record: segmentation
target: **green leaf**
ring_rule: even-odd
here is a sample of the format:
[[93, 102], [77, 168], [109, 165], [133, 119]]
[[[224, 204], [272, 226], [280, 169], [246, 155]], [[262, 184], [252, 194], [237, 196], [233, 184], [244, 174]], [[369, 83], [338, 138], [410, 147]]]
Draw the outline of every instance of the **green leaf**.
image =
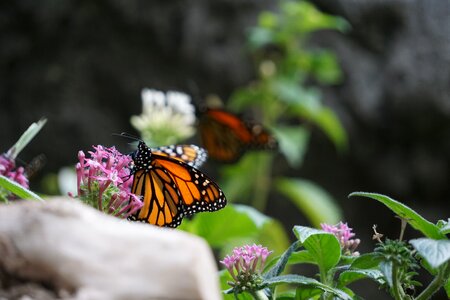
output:
[[340, 287], [340, 289], [352, 297], [353, 300], [364, 300], [364, 299], [356, 295], [355, 294], [350, 288], [346, 287]]
[[263, 281], [263, 283], [271, 286], [275, 285], [284, 284], [292, 284], [304, 286], [312, 287], [320, 289], [325, 292], [331, 293], [340, 299], [350, 300], [352, 299], [349, 295], [342, 291], [338, 289], [333, 288], [321, 283], [314, 279], [299, 275], [295, 275], [289, 274], [291, 275], [283, 275], [270, 278]]
[[225, 208], [213, 213], [204, 212], [206, 213], [197, 214], [192, 220], [184, 220], [179, 229], [195, 234], [203, 238], [213, 247], [222, 247], [238, 239], [248, 239], [249, 241], [257, 235], [259, 230], [258, 226], [264, 221], [258, 216], [256, 216], [243, 208], [232, 204], [228, 204]]
[[[235, 208], [237, 212], [246, 214], [252, 221], [256, 225], [257, 229], [256, 233], [253, 237], [251, 241], [246, 243], [256, 243], [261, 244], [265, 246], [276, 254], [278, 253], [282, 253], [290, 244], [289, 238], [281, 223], [277, 220], [269, 217], [263, 214], [254, 208], [250, 206], [244, 205], [234, 204], [234, 208]], [[234, 243], [231, 243], [226, 246], [230, 246]], [[239, 246], [243, 244], [242, 241]]]
[[320, 270], [327, 272], [330, 269], [337, 265], [340, 259], [341, 255], [341, 250], [339, 242], [336, 237], [332, 234], [324, 231], [302, 226], [294, 226], [294, 233], [305, 248], [309, 251], [311, 255], [319, 266]]
[[[233, 281], [233, 279], [228, 271], [226, 269], [224, 270], [220, 270], [219, 273], [219, 279], [222, 292], [223, 291], [230, 289], [230, 287], [228, 284], [229, 281]], [[224, 297], [224, 299], [228, 300], [229, 298], [230, 300], [234, 299], [232, 295], [225, 294]]]
[[385, 283], [384, 277], [382, 272], [381, 271], [374, 269], [362, 269], [358, 270], [348, 270], [341, 273], [338, 280], [339, 282], [339, 287], [342, 287], [347, 285], [355, 281], [368, 278], [373, 280], [381, 284]]
[[288, 260], [293, 252], [299, 247], [300, 243], [298, 241], [296, 242], [295, 242], [283, 253], [274, 266], [270, 268], [267, 272], [263, 274], [263, 278], [268, 279], [275, 277], [281, 274], [285, 268], [288, 261]]
[[16, 143], [8, 150], [6, 154], [9, 158], [14, 160], [18, 155], [28, 144], [38, 133], [46, 123], [48, 121], [44, 118], [36, 122], [31, 124], [28, 129], [24, 132]]
[[277, 292], [276, 298], [273, 299], [280, 300], [296, 300], [296, 295], [295, 290], [287, 290], [289, 291], [284, 291], [280, 293]]
[[285, 113], [292, 115], [297, 115], [301, 112], [300, 116], [304, 116], [305, 111], [310, 114], [314, 113], [318, 111], [322, 108], [321, 98], [321, 94], [319, 90], [314, 88], [305, 88], [299, 85], [297, 81], [290, 78], [276, 78], [271, 83], [272, 87], [271, 87], [274, 92], [279, 98], [283, 103], [290, 105], [290, 109]]
[[258, 228], [262, 228], [266, 223], [271, 221], [272, 219], [250, 206], [238, 204], [233, 204], [234, 208], [238, 214], [239, 213], [244, 214], [248, 216]]
[[25, 188], [16, 182], [11, 180], [8, 178], [2, 175], [0, 175], [0, 186], [11, 192], [17, 196], [22, 199], [26, 199], [44, 202], [44, 200], [39, 196], [33, 192]]
[[342, 73], [340, 68], [337, 62], [336, 55], [329, 51], [323, 51], [314, 51], [310, 57], [310, 70], [319, 81], [324, 84], [334, 84], [339, 82], [342, 78]]
[[268, 28], [273, 28], [277, 25], [278, 21], [278, 18], [274, 13], [265, 11], [267, 12], [263, 12], [259, 15], [259, 19], [258, 22], [261, 27]]
[[352, 269], [370, 269], [377, 268], [382, 259], [381, 256], [378, 255], [374, 253], [367, 253], [362, 255], [361, 255], [354, 260], [350, 267]]
[[341, 259], [339, 263], [339, 266], [348, 266], [352, 264], [359, 256], [355, 256], [346, 254], [342, 254], [341, 257]]
[[[240, 161], [232, 165], [227, 166], [222, 169], [222, 179], [220, 185], [227, 196], [228, 199], [238, 199], [242, 202], [249, 201], [250, 195], [255, 195], [255, 190], [259, 188], [260, 182], [256, 181], [260, 178], [255, 178], [255, 173], [257, 170], [261, 170], [258, 174], [266, 172], [266, 168], [270, 168], [270, 166], [273, 154], [268, 152], [259, 151], [261, 152], [252, 152], [245, 154]], [[253, 180], [248, 180], [250, 178]]]
[[400, 217], [405, 219], [413, 228], [423, 233], [427, 237], [435, 239], [445, 239], [445, 235], [441, 233], [438, 227], [425, 219], [416, 212], [407, 206], [382, 194], [362, 192], [354, 192], [349, 195], [349, 197], [358, 196], [370, 198], [379, 201], [385, 205]]
[[380, 263], [379, 268], [384, 277], [384, 278], [388, 284], [389, 288], [393, 286], [393, 265], [391, 261], [383, 261], [381, 262]]
[[447, 297], [450, 299], [450, 278], [449, 278], [444, 286], [444, 288], [446, 292]]
[[290, 243], [289, 237], [282, 224], [278, 220], [270, 218], [263, 224], [258, 234], [255, 239], [252, 243], [257, 243], [263, 245], [274, 252], [275, 255], [283, 253], [285, 249], [289, 247]]
[[307, 250], [302, 250], [292, 253], [292, 254], [288, 261], [288, 263], [289, 265], [294, 264], [298, 264], [305, 263], [314, 264], [317, 262], [316, 261], [312, 254]]
[[282, 283], [291, 284], [311, 285], [324, 286], [320, 282], [315, 279], [310, 278], [305, 276], [292, 274], [288, 274], [290, 275], [282, 275], [269, 278], [266, 278], [264, 281], [265, 284], [272, 285], [277, 285]]
[[446, 220], [448, 221], [440, 220], [437, 225], [440, 229], [440, 231], [442, 234], [446, 234], [450, 233], [450, 219]]
[[347, 134], [340, 121], [334, 112], [334, 111], [327, 107], [323, 107], [320, 111], [314, 115], [312, 119], [317, 125], [328, 137], [334, 144], [338, 151], [345, 151], [347, 147]]
[[299, 2], [291, 1], [287, 1], [282, 4], [282, 8], [283, 12], [294, 21], [295, 27], [297, 32], [305, 33], [312, 32], [320, 30], [329, 29], [335, 29], [343, 31], [348, 30], [349, 26], [348, 22], [345, 19], [325, 14], [319, 10], [312, 4], [308, 2], [304, 1]]
[[342, 216], [340, 208], [337, 205], [335, 200], [323, 189], [310, 181], [297, 179], [281, 178], [276, 180], [275, 185], [278, 191], [284, 195], [296, 205], [308, 218], [314, 227], [319, 227], [321, 223], [335, 224], [342, 220]]
[[[264, 103], [268, 102], [273, 101], [273, 96], [267, 93], [263, 87], [263, 83], [254, 83], [256, 84], [241, 88], [234, 91], [228, 100], [226, 108], [231, 111], [237, 113], [245, 111], [248, 107], [260, 107]], [[260, 109], [264, 110], [268, 108], [265, 107]]]
[[256, 49], [267, 45], [272, 43], [274, 40], [274, 34], [270, 29], [259, 27], [254, 27], [249, 30], [248, 41], [249, 41], [249, 45], [251, 49]]
[[423, 258], [421, 258], [420, 261], [420, 265], [432, 275], [435, 276], [438, 274], [439, 270], [440, 269], [433, 268], [428, 262], [428, 261]]
[[319, 90], [312, 88], [301, 88], [297, 83], [290, 80], [281, 78], [273, 83], [273, 89], [279, 96], [281, 100], [290, 105], [289, 113], [309, 121], [313, 123], [321, 129], [335, 145], [336, 148], [340, 151], [346, 150], [347, 146], [347, 135], [345, 130], [335, 113], [329, 108], [322, 105], [321, 100], [321, 95]]
[[450, 260], [450, 240], [436, 240], [425, 238], [420, 238], [418, 239], [414, 239], [410, 241], [410, 242], [417, 251], [428, 263], [432, 268], [437, 268], [446, 262]]
[[212, 213], [205, 212], [197, 215], [191, 220], [185, 219], [179, 227], [179, 229], [195, 234], [203, 238], [213, 247], [221, 250], [219, 255], [224, 255], [230, 252], [234, 247], [249, 244], [257, 243], [265, 246], [276, 253], [281, 253], [289, 246], [289, 239], [280, 222], [261, 213], [252, 207], [244, 205], [232, 204], [228, 204], [225, 208], [219, 211]]
[[306, 286], [303, 286], [298, 288], [297, 287], [295, 300], [305, 300], [318, 299], [318, 295], [319, 297], [322, 293], [323, 295], [323, 290], [322, 290], [318, 288]]
[[307, 149], [308, 142], [310, 134], [310, 131], [306, 129], [302, 126], [278, 126], [276, 127], [272, 127], [271, 129], [277, 140], [279, 145], [280, 152], [284, 155], [288, 162], [291, 167], [296, 167], [300, 166], [303, 160], [304, 155]]

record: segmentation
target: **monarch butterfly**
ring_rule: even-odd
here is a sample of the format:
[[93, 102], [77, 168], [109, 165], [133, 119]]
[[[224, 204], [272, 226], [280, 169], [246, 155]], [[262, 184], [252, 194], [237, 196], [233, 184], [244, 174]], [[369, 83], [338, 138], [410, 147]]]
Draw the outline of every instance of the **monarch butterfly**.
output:
[[203, 144], [207, 150], [210, 157], [218, 161], [229, 163], [237, 161], [243, 155], [246, 150], [273, 149], [277, 148], [277, 141], [262, 125], [243, 121], [237, 116], [229, 112], [219, 109], [208, 108], [204, 112], [200, 114], [199, 129]]
[[[144, 142], [140, 141], [137, 149], [132, 155], [134, 163], [132, 192], [138, 196], [142, 196], [143, 203], [143, 207], [134, 215], [129, 219], [147, 222], [158, 226], [177, 227], [181, 222], [182, 218], [199, 212], [208, 211], [215, 211], [223, 208], [226, 204], [226, 199], [221, 189], [203, 173], [186, 163], [181, 158], [174, 158], [167, 154], [169, 151], [153, 152]], [[169, 149], [175, 149], [180, 146], [170, 146]], [[201, 152], [197, 157], [202, 157]]]

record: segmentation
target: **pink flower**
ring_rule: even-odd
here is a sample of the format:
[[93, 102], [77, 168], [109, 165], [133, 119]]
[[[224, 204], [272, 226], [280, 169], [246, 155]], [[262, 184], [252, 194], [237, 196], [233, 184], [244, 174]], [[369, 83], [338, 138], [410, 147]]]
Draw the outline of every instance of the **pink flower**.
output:
[[0, 175], [2, 175], [16, 182], [27, 189], [29, 187], [29, 183], [27, 178], [25, 174], [25, 171], [23, 167], [15, 167], [15, 161], [11, 159], [6, 155], [1, 153], [0, 158]]
[[230, 285], [239, 291], [243, 291], [249, 289], [258, 290], [261, 279], [261, 274], [264, 268], [265, 262], [267, 258], [272, 252], [265, 247], [253, 244], [234, 248], [231, 257], [229, 254], [220, 262], [225, 266], [233, 278], [235, 282], [229, 282]]
[[[29, 188], [29, 182], [27, 177], [25, 173], [25, 169], [22, 167], [16, 167], [15, 161], [8, 156], [8, 154], [0, 154], [0, 175], [4, 176], [13, 181], [25, 188]], [[18, 198], [15, 195], [9, 191], [1, 187], [0, 188], [0, 202], [7, 202]]]
[[344, 254], [349, 255], [358, 256], [359, 252], [355, 251], [360, 242], [360, 239], [352, 239], [355, 235], [350, 227], [345, 223], [340, 222], [335, 225], [331, 225], [324, 223], [321, 224], [322, 229], [327, 232], [334, 234], [340, 243]]
[[109, 214], [125, 218], [133, 214], [141, 208], [143, 204], [140, 198], [130, 192], [132, 184], [130, 166], [132, 159], [127, 155], [122, 154], [113, 147], [108, 148], [100, 145], [93, 147], [95, 151], [89, 151], [89, 159], [82, 150], [78, 152], [78, 157], [79, 161], [76, 165], [77, 179], [78, 197], [89, 204]]

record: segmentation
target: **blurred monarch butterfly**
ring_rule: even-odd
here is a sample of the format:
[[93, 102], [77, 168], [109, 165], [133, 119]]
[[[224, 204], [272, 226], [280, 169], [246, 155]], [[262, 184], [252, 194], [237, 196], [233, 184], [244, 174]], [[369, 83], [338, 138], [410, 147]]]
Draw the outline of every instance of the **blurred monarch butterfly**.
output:
[[[143, 207], [129, 219], [147, 222], [158, 226], [177, 227], [181, 222], [182, 218], [199, 212], [219, 210], [226, 205], [226, 199], [221, 189], [205, 175], [194, 167], [188, 164], [199, 165], [195, 157], [203, 158], [206, 154], [198, 147], [192, 147], [188, 145], [178, 146], [171, 146], [164, 148], [158, 148], [153, 151], [144, 142], [140, 141], [137, 149], [132, 155], [134, 163], [132, 193], [142, 197]], [[187, 152], [194, 151], [197, 155], [187, 155], [187, 159], [181, 154], [170, 155], [174, 151], [178, 154], [177, 149], [183, 149]]]
[[199, 129], [203, 144], [207, 150], [210, 157], [218, 161], [228, 163], [237, 161], [244, 153], [247, 150], [276, 149], [278, 143], [275, 139], [262, 125], [253, 123], [245, 122], [237, 116], [229, 112], [219, 109], [208, 108], [199, 115]]

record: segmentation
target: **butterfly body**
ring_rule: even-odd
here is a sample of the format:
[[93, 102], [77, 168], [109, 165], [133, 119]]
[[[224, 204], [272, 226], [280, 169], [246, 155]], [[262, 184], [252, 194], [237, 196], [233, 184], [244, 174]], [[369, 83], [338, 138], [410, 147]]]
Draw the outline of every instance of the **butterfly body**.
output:
[[[151, 149], [144, 143], [140, 142], [137, 150], [132, 156], [134, 163], [132, 193], [142, 197], [143, 206], [131, 219], [150, 223], [159, 226], [176, 227], [180, 224], [183, 217], [205, 211], [215, 211], [223, 208], [226, 204], [226, 199], [223, 193], [215, 183], [199, 170], [180, 159], [179, 154], [172, 157], [164, 151], [162, 155], [157, 152], [153, 153]], [[203, 157], [201, 153], [198, 157]]]
[[200, 116], [199, 128], [204, 147], [206, 148], [210, 157], [218, 161], [229, 163], [236, 161], [248, 150], [276, 149], [277, 143], [275, 139], [262, 125], [243, 121], [241, 118], [229, 112], [219, 109], [214, 109], [208, 108]]

